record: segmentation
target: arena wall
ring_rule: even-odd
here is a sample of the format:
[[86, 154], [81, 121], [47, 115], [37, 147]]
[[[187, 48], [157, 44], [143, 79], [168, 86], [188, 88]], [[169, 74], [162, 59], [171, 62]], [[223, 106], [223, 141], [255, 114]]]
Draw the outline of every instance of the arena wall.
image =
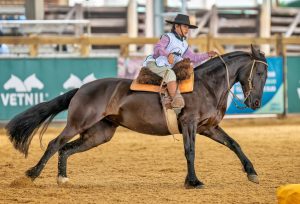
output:
[[[0, 59], [0, 121], [6, 121], [10, 119], [18, 113], [28, 108], [41, 102], [49, 100], [67, 91], [67, 90], [79, 87], [83, 84], [98, 78], [115, 77], [117, 76], [117, 58], [32, 58], [14, 58]], [[65, 119], [65, 114], [57, 116], [57, 119]]]
[[288, 108], [288, 113], [296, 114], [298, 113], [299, 115], [300, 111], [300, 63], [300, 57], [292, 56], [291, 57], [287, 57], [287, 88]]
[[[40, 102], [49, 100], [70, 89], [79, 87], [83, 84], [95, 79], [110, 77], [134, 78], [137, 72], [132, 66], [135, 64], [135, 69], [139, 69], [139, 63], [133, 61], [141, 61], [141, 59], [131, 59], [121, 60], [117, 58], [20, 58], [5, 58], [0, 60], [0, 69], [1, 73], [0, 78], [0, 121], [6, 121], [10, 119], [18, 113]], [[287, 87], [284, 86], [284, 71], [283, 67], [284, 61], [282, 57], [268, 57], [267, 60], [269, 65], [267, 82], [264, 91], [262, 103], [262, 107], [256, 111], [248, 109], [241, 110], [235, 106], [231, 96], [229, 98], [227, 112], [228, 115], [262, 114], [279, 114], [290, 113], [295, 114], [300, 113], [300, 80], [299, 69], [300, 57], [288, 57], [286, 61], [287, 67], [287, 76], [286, 74]], [[240, 85], [236, 84], [231, 90], [239, 97], [243, 99]], [[65, 120], [67, 113], [63, 113], [56, 118], [58, 120]], [[285, 91], [287, 91], [288, 105], [284, 104]], [[240, 107], [245, 106], [237, 101], [236, 101]]]

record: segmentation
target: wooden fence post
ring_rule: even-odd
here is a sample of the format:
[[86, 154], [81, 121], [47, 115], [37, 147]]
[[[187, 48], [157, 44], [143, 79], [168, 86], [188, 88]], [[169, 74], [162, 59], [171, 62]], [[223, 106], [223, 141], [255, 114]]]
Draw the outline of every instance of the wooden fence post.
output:
[[[137, 5], [137, 1], [135, 0], [129, 0], [128, 6], [127, 17], [128, 21], [127, 19], [128, 36], [131, 37], [137, 37], [138, 35], [138, 18]], [[137, 48], [138, 47], [134, 44], [130, 44], [128, 50], [129, 48], [129, 52], [133, 53], [136, 52]]]
[[124, 44], [120, 46], [120, 55], [123, 57], [128, 57], [129, 55], [129, 45], [128, 44]]
[[[260, 16], [260, 32], [259, 36], [261, 37], [265, 37], [269, 38], [271, 33], [271, 1], [269, 0], [263, 0], [263, 4], [261, 5]], [[270, 53], [270, 45], [268, 44], [262, 44], [264, 45], [260, 45], [261, 50], [267, 55], [271, 54]]]
[[207, 51], [208, 51], [212, 50], [214, 46], [213, 47], [214, 43], [214, 39], [213, 36], [209, 35], [208, 34], [207, 41]]
[[279, 56], [283, 55], [283, 45], [282, 34], [276, 34], [276, 55]]
[[86, 57], [89, 56], [90, 52], [90, 44], [88, 36], [84, 35], [83, 34], [80, 38], [80, 54], [82, 57]]
[[216, 6], [214, 5], [212, 8], [211, 12], [211, 16], [209, 26], [209, 35], [210, 35], [214, 37], [216, 37], [218, 34], [219, 23], [218, 22], [218, 11]]
[[30, 57], [36, 57], [38, 54], [38, 39], [37, 35], [30, 35], [29, 38], [31, 38], [33, 43], [29, 45], [29, 53]]
[[283, 117], [285, 118], [287, 116], [288, 108], [288, 102], [287, 81], [287, 56], [286, 45], [287, 44], [283, 43], [283, 39], [281, 35], [281, 41], [280, 39], [281, 47], [281, 55], [283, 59], [283, 75], [284, 93], [284, 108]]

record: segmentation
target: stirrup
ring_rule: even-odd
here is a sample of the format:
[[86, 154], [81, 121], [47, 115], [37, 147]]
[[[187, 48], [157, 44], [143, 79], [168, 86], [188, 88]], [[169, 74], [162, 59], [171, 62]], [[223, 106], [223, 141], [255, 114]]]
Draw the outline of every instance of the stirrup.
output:
[[184, 108], [185, 104], [184, 100], [181, 94], [179, 93], [177, 93], [173, 99], [171, 103], [171, 106], [173, 110], [174, 110], [177, 115], [181, 112], [182, 108]]
[[175, 111], [173, 112], [175, 112], [177, 116], [181, 113], [182, 108], [173, 108], [171, 109]]
[[186, 105], [185, 104], [184, 100], [181, 94], [179, 93], [177, 93], [172, 100], [171, 104], [172, 108], [182, 108]]

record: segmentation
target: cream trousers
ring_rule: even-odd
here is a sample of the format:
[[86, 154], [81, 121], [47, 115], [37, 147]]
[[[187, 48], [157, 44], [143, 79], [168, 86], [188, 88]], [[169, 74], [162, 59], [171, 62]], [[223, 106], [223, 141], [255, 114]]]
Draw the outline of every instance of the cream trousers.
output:
[[[172, 69], [165, 66], [158, 67], [154, 61], [153, 62], [149, 62], [147, 63], [147, 67], [154, 73], [163, 78], [164, 78], [164, 82], [167, 83], [171, 82], [172, 81], [176, 81], [176, 76], [173, 70]], [[167, 73], [165, 77], [165, 75], [166, 71]]]

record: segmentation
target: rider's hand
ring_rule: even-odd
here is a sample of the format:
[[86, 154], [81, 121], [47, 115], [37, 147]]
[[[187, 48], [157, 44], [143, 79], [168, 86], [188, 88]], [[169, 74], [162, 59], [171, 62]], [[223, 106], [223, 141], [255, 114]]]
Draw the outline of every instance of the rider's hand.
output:
[[173, 64], [174, 62], [174, 54], [170, 53], [168, 56], [168, 60], [169, 64]]
[[207, 53], [209, 57], [213, 57], [218, 54], [214, 51], [208, 51]]

